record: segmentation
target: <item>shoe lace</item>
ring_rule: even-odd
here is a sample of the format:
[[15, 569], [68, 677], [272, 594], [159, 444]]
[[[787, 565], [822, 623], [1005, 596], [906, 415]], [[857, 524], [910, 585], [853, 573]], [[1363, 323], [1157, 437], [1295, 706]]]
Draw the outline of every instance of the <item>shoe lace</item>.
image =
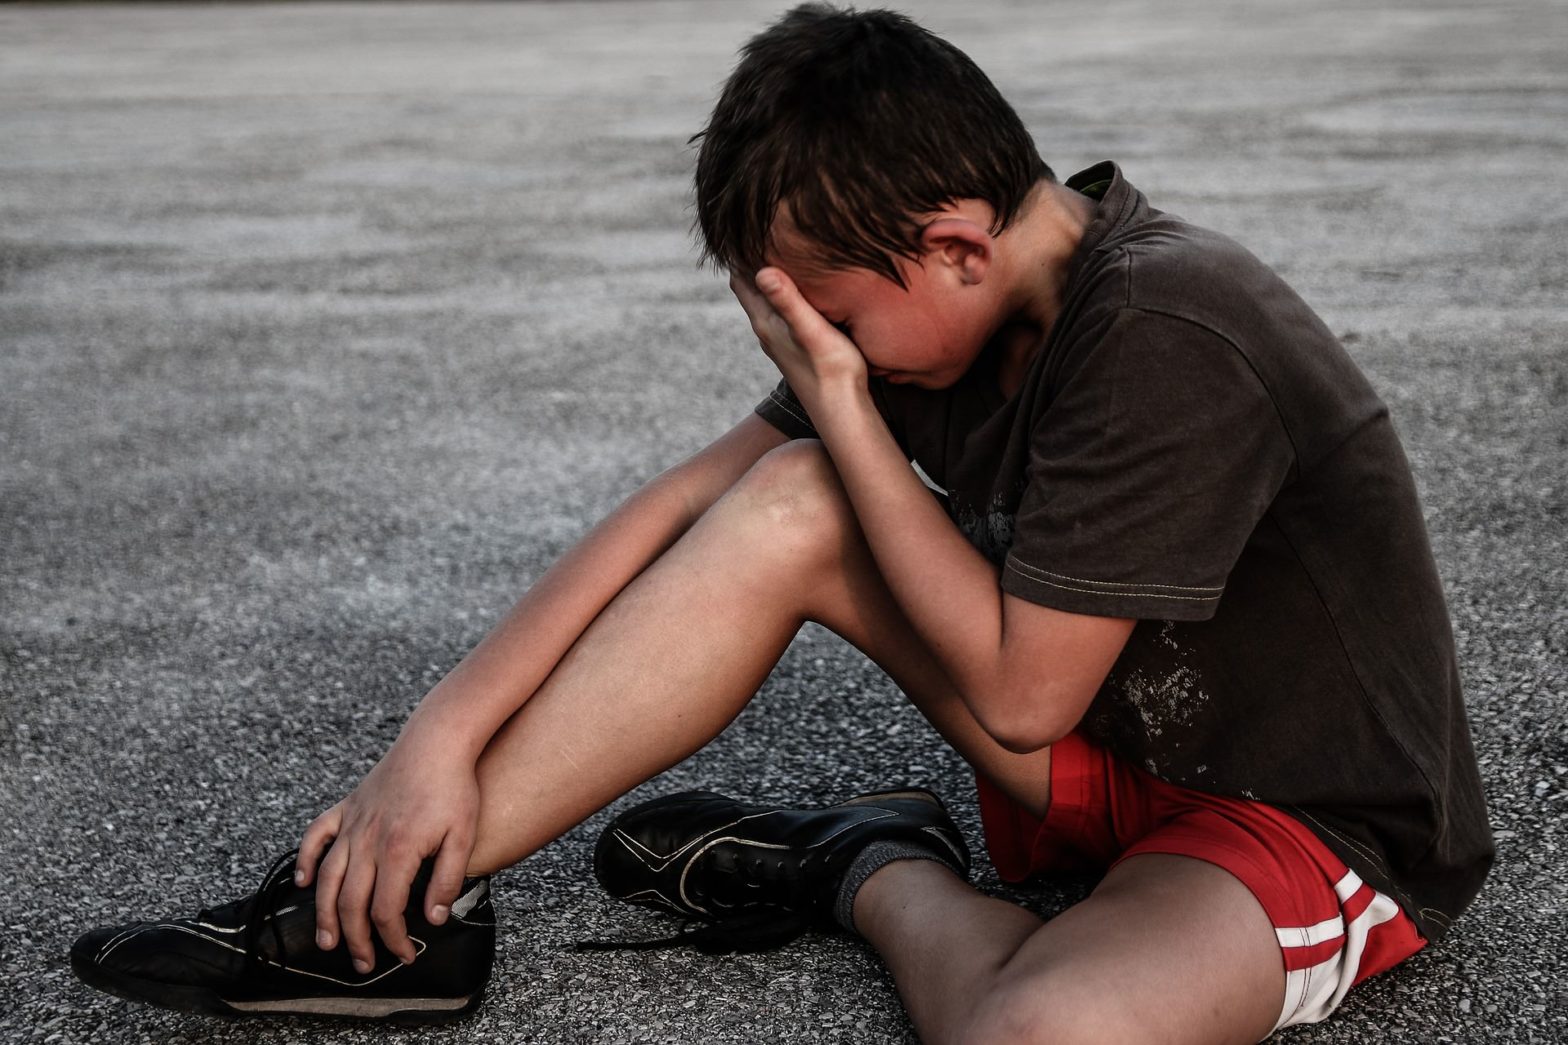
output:
[[[674, 936], [642, 940], [589, 940], [576, 943], [576, 951], [651, 950], [689, 946], [705, 954], [723, 954], [772, 950], [794, 941], [811, 927], [813, 919], [804, 912], [810, 903], [803, 871], [820, 858], [809, 854], [792, 867], [784, 861], [750, 853], [745, 855], [720, 854], [724, 859], [712, 869], [719, 893], [745, 908], [707, 920], [689, 919]], [[750, 903], [747, 885], [766, 884], [770, 892], [788, 906]], [[720, 900], [719, 896], [708, 895], [707, 900]]]
[[285, 871], [297, 859], [298, 849], [281, 854], [271, 865], [263, 878], [260, 888], [247, 897], [212, 909], [201, 909], [198, 919], [220, 922], [231, 918], [245, 925], [244, 940], [247, 959], [258, 961], [265, 960], [261, 951], [264, 929], [270, 928], [276, 951], [276, 962], [287, 965], [287, 953], [284, 938], [276, 918], [271, 916], [278, 894], [292, 883], [292, 876]]

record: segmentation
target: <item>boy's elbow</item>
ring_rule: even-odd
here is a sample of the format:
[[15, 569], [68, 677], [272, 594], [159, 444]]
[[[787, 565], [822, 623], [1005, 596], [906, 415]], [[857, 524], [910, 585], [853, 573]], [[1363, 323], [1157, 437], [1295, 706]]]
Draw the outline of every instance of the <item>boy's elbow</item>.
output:
[[1068, 716], [1053, 706], [1053, 701], [1043, 700], [1036, 696], [1025, 696], [976, 718], [985, 732], [1003, 748], [1013, 754], [1031, 754], [1049, 747], [1067, 735], [1076, 726], [1079, 715]]
[[988, 731], [1001, 747], [1013, 754], [1025, 755], [1034, 753], [1049, 747], [1064, 737], [1068, 731], [1033, 728], [1025, 728], [1015, 730]]
[[1011, 618], [1013, 638], [982, 683], [987, 692], [976, 692], [970, 707], [983, 729], [1002, 747], [1013, 754], [1030, 754], [1046, 748], [1068, 736], [1079, 724], [1103, 686], [1136, 621], [1090, 617], [1031, 607], [1012, 597], [1019, 616]]

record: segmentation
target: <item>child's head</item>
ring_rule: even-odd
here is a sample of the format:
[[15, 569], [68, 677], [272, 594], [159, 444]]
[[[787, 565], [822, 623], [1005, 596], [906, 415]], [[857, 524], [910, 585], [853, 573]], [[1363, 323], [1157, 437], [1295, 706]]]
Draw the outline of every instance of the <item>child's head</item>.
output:
[[766, 265], [777, 207], [785, 202], [795, 226], [815, 246], [816, 262], [829, 269], [864, 268], [905, 286], [893, 257], [917, 259], [923, 254], [917, 217], [953, 200], [976, 199], [988, 203], [994, 215], [992, 234], [1005, 230], [1040, 179], [1055, 180], [1016, 113], [969, 57], [900, 14], [882, 10], [858, 12], [812, 3], [800, 5], [747, 43], [705, 129], [692, 139], [702, 139], [696, 174], [697, 224], [704, 240], [704, 260], [747, 275]]

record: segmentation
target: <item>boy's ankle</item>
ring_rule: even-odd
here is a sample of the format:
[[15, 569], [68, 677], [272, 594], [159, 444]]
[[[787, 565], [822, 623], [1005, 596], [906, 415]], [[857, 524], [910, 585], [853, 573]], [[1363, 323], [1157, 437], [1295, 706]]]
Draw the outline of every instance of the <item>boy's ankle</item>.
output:
[[[906, 892], [919, 876], [940, 873], [957, 876], [947, 859], [935, 849], [904, 842], [889, 841], [872, 843], [857, 857], [845, 874], [834, 909], [834, 918], [842, 928], [856, 935], [864, 935], [857, 926], [854, 913], [861, 908], [871, 909], [887, 895]], [[885, 873], [896, 864], [900, 870], [891, 874]], [[903, 872], [914, 869], [916, 876], [907, 876]]]

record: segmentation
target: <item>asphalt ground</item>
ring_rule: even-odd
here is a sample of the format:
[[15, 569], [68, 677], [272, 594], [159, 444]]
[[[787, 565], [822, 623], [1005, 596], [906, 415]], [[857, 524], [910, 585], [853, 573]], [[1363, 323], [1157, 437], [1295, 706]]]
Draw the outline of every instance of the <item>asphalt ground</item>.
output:
[[[484, 1010], [455, 1029], [397, 1032], [314, 1022], [223, 1023], [140, 1008], [80, 987], [64, 960], [70, 939], [98, 923], [183, 911], [249, 892], [269, 859], [370, 767], [419, 698], [553, 559], [629, 492], [744, 417], [775, 378], [720, 277], [696, 268], [688, 228], [688, 147], [739, 47], [781, 4], [656, 1], [511, 5], [9, 6], [0, 9], [0, 653], [0, 1039], [47, 1042], [880, 1042], [913, 1040], [889, 979], [868, 949], [846, 937], [807, 939], [775, 953], [719, 960], [686, 953], [577, 955], [571, 941], [661, 928], [599, 895], [587, 859], [603, 814], [499, 879], [501, 958]], [[1356, 991], [1332, 1021], [1277, 1036], [1291, 1043], [1568, 1040], [1563, 956], [1568, 684], [1568, 455], [1568, 19], [1558, 3], [975, 2], [907, 7], [971, 53], [1014, 101], [1060, 174], [1114, 157], [1156, 205], [1231, 234], [1279, 269], [1328, 320], [1389, 402], [1414, 464], [1450, 605], [1501, 859], [1484, 893], [1442, 946]], [[825, 801], [890, 782], [924, 781], [944, 793], [978, 842], [970, 776], [866, 658], [814, 624], [803, 631], [751, 706], [718, 741], [638, 793], [700, 785], [789, 802]], [[980, 884], [1048, 914], [1085, 893], [1086, 881], [1004, 891], [982, 861]]]

